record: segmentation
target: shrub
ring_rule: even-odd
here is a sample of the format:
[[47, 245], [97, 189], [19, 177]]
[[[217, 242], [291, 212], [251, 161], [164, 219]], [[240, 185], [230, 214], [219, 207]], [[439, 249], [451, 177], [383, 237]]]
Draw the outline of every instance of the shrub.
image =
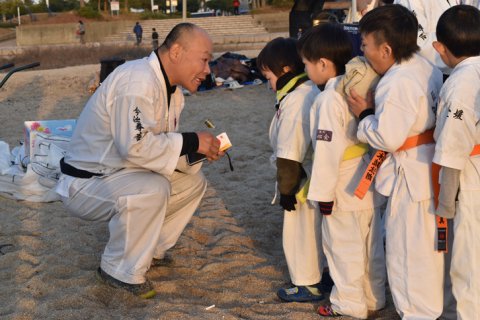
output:
[[294, 2], [293, 0], [270, 0], [272, 6], [276, 7], [287, 8], [291, 8], [293, 6]]
[[10, 22], [0, 22], [0, 28], [14, 28], [18, 25], [17, 24]]
[[102, 17], [102, 15], [96, 10], [89, 6], [86, 6], [79, 8], [78, 13], [79, 16], [90, 19], [97, 19]]

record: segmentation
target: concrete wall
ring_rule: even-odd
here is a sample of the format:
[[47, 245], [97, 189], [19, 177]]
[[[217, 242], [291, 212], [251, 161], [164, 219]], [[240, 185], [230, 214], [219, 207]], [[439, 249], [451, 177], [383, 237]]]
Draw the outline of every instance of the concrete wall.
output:
[[[17, 46], [44, 45], [59, 44], [78, 43], [79, 41], [75, 33], [77, 27], [77, 23], [66, 23], [62, 24], [27, 25], [16, 27], [16, 38]], [[106, 37], [124, 30], [126, 26], [133, 25], [134, 22], [126, 20], [122, 20], [124, 21], [96, 22], [85, 23], [86, 32], [85, 37], [85, 42], [100, 42]]]

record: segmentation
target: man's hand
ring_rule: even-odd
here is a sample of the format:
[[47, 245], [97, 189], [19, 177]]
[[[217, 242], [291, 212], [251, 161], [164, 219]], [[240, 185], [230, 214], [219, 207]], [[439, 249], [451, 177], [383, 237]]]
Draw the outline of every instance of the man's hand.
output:
[[359, 116], [364, 110], [369, 109], [374, 109], [374, 106], [373, 91], [368, 91], [366, 99], [362, 97], [352, 88], [350, 91], [350, 96], [347, 97], [347, 102], [349, 106], [350, 111], [358, 118]]
[[225, 153], [219, 151], [220, 141], [212, 134], [209, 132], [203, 131], [201, 132], [196, 132], [199, 140], [199, 147], [197, 152], [205, 155], [209, 161], [213, 161], [217, 160], [222, 157]]

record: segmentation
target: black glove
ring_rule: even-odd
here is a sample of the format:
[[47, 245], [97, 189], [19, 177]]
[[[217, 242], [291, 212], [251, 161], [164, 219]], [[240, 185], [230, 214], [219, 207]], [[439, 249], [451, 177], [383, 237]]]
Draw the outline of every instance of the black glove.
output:
[[332, 201], [330, 202], [318, 202], [320, 210], [320, 212], [324, 215], [330, 215], [332, 212], [332, 210], [334, 202]]
[[294, 211], [295, 209], [295, 204], [297, 203], [295, 195], [287, 195], [281, 194], [280, 197], [280, 204], [284, 210], [289, 211]]

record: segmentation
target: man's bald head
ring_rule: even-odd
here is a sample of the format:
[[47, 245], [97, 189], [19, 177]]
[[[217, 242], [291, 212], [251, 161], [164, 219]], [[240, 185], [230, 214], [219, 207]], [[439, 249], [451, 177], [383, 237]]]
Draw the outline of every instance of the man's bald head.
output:
[[168, 34], [165, 39], [163, 43], [160, 47], [160, 51], [163, 52], [167, 51], [175, 44], [180, 44], [183, 48], [187, 48], [189, 43], [191, 43], [192, 39], [197, 38], [198, 36], [210, 39], [206, 31], [202, 28], [194, 24], [190, 23], [180, 23], [175, 26]]
[[213, 43], [209, 36], [205, 30], [191, 23], [182, 23], [177, 25], [172, 29], [159, 49], [159, 56], [162, 66], [166, 72], [169, 80], [172, 85], [180, 85], [192, 93], [196, 92], [201, 83], [210, 73], [209, 61], [212, 59]]

